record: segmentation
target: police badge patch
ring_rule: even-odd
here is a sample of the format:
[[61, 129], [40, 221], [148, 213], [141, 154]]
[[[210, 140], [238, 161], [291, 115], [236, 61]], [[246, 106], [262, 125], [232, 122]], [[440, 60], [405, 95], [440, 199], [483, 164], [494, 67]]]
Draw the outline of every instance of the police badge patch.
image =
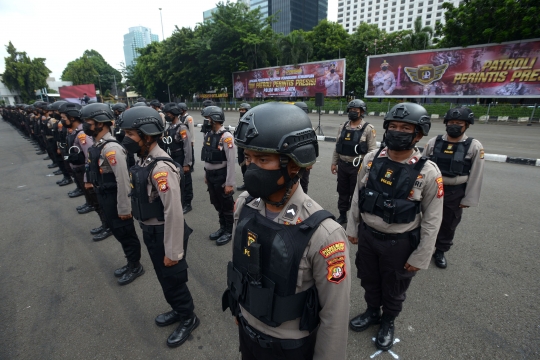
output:
[[340, 256], [326, 261], [328, 265], [327, 270], [328, 270], [327, 279], [330, 282], [338, 284], [345, 279], [346, 275], [345, 264], [345, 256]]

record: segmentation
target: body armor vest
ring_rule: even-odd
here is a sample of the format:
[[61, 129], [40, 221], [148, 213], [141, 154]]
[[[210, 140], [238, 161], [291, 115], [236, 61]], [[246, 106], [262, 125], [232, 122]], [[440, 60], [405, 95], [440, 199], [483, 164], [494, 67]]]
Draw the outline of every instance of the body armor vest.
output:
[[176, 126], [173, 125], [166, 130], [161, 141], [160, 140], [160, 145], [164, 151], [168, 153], [174, 161], [180, 163], [178, 164], [183, 164], [184, 160], [184, 156], [185, 156], [183, 148], [184, 144], [184, 140], [182, 138], [178, 143], [175, 139], [176, 134], [179, 130], [180, 124], [176, 124]]
[[414, 165], [398, 163], [393, 161], [388, 158], [379, 158], [380, 149], [373, 160], [366, 185], [360, 192], [359, 207], [361, 212], [369, 213], [380, 217], [388, 224], [399, 223], [397, 224], [409, 223], [415, 220], [416, 216], [420, 211], [420, 202], [408, 200], [408, 199], [420, 172], [428, 158], [423, 157]]
[[88, 151], [88, 161], [89, 165], [88, 174], [88, 180], [93, 184], [97, 191], [109, 191], [113, 192], [117, 190], [117, 185], [116, 178], [114, 173], [102, 173], [100, 169], [99, 162], [101, 156], [101, 152], [103, 148], [107, 143], [112, 142], [119, 143], [115, 140], [104, 140], [102, 144], [95, 146], [90, 147]]
[[367, 141], [360, 142], [360, 140], [366, 127], [369, 123], [364, 124], [361, 129], [355, 130], [347, 130], [346, 127], [350, 124], [349, 120], [343, 127], [342, 131], [338, 140], [336, 144], [336, 152], [341, 155], [348, 156], [352, 156], [363, 155], [367, 154], [368, 150], [368, 146]]
[[133, 166], [129, 169], [132, 190], [130, 194], [133, 217], [140, 221], [145, 221], [152, 218], [156, 218], [160, 221], [164, 221], [164, 206], [159, 196], [157, 197], [151, 203], [149, 200], [147, 189], [150, 174], [151, 174], [158, 161], [163, 161], [171, 163], [178, 168], [180, 166], [171, 159], [167, 157], [155, 157], [148, 166], [143, 167], [137, 164]]
[[[299, 264], [309, 240], [322, 221], [328, 218], [333, 218], [332, 214], [325, 210], [318, 211], [298, 225], [289, 225], [279, 224], [259, 214], [258, 210], [244, 205], [234, 236], [233, 251], [233, 261], [228, 263], [227, 276], [228, 289], [223, 296], [223, 309], [230, 307], [234, 314], [238, 309], [238, 304], [259, 320], [272, 327], [277, 327], [284, 322], [300, 318], [300, 330], [312, 331], [319, 323], [318, 313], [320, 309], [316, 286], [300, 293], [296, 293]], [[246, 204], [253, 199], [248, 197]]]
[[224, 133], [223, 132], [219, 133], [211, 134], [213, 133], [209, 132], [204, 136], [204, 142], [201, 155], [201, 160], [212, 164], [220, 163], [223, 161], [227, 161], [226, 155], [224, 150], [219, 150], [218, 145], [219, 147], [219, 142]]
[[55, 141], [58, 142], [60, 142], [60, 136], [61, 129], [59, 129], [59, 127], [60, 121], [55, 121], [57, 122], [53, 123], [51, 131]]
[[78, 147], [74, 146], [75, 139], [76, 139], [78, 134], [84, 130], [80, 129], [74, 131], [66, 136], [66, 147], [64, 148], [65, 152], [65, 160], [74, 165], [84, 165], [86, 161], [85, 160], [85, 156], [82, 150]]
[[443, 176], [450, 177], [451, 178], [464, 175], [470, 175], [470, 171], [472, 166], [472, 159], [465, 159], [472, 142], [473, 138], [467, 138], [465, 141], [456, 143], [451, 143], [442, 139], [442, 135], [438, 135], [436, 139], [433, 151], [433, 155], [430, 156], [430, 160], [436, 163], [440, 170]]

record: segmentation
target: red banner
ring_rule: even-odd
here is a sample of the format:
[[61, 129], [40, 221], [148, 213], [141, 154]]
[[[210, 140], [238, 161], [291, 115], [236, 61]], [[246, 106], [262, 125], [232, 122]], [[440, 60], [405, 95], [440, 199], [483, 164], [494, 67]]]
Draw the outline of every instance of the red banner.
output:
[[90, 100], [97, 100], [95, 87], [94, 84], [84, 84], [86, 85], [65, 86], [59, 88], [59, 92], [62, 99], [70, 102], [82, 104], [86, 104]]
[[368, 58], [368, 70], [365, 89], [367, 97], [425, 97], [429, 98], [448, 97], [480, 98], [507, 97], [540, 97], [540, 61], [536, 61], [540, 55], [540, 41], [523, 41], [493, 45], [481, 45], [465, 48], [456, 48], [372, 56]]
[[235, 98], [254, 98], [277, 97], [314, 97], [316, 93], [322, 93], [327, 97], [341, 96], [344, 94], [345, 82], [345, 72], [346, 68], [345, 59], [338, 59], [325, 61], [306, 63], [301, 64], [257, 69], [250, 71], [233, 73], [234, 95]]

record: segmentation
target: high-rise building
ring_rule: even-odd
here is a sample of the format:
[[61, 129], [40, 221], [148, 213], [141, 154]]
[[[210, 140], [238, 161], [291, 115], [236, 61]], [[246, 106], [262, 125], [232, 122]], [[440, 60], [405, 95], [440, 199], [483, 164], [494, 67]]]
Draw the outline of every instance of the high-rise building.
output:
[[460, 0], [351, 0], [338, 0], [338, 13], [337, 22], [341, 24], [350, 35], [355, 32], [358, 25], [363, 22], [370, 24], [377, 24], [379, 28], [388, 32], [392, 32], [402, 30], [412, 30], [417, 17], [422, 17], [422, 26], [430, 26], [434, 28], [437, 21], [444, 22], [444, 10], [441, 5], [445, 2], [449, 2], [456, 6], [459, 4]]
[[137, 57], [140, 55], [138, 51], [139, 48], [143, 48], [152, 42], [159, 41], [158, 35], [152, 34], [151, 29], [141, 26], [138, 26], [129, 28], [129, 33], [124, 35], [124, 46], [125, 64], [126, 66], [135, 65]]
[[259, 8], [264, 18], [270, 15], [275, 15], [277, 22], [273, 23], [272, 26], [274, 31], [286, 35], [292, 31], [301, 29], [307, 31], [311, 30], [322, 20], [327, 18], [328, 0], [250, 0], [250, 9], [254, 9]]
[[209, 10], [204, 11], [203, 14], [203, 22], [207, 22], [208, 20], [212, 19], [213, 15], [213, 14], [217, 9], [217, 7], [216, 7]]

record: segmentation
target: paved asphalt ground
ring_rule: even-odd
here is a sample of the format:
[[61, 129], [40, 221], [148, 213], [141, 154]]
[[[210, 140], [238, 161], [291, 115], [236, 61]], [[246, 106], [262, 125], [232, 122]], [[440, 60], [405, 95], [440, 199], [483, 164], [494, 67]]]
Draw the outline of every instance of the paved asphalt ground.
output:
[[[201, 323], [187, 343], [176, 349], [168, 349], [164, 341], [175, 327], [159, 328], [154, 324], [154, 316], [168, 309], [144, 246], [142, 261], [147, 273], [126, 287], [118, 287], [112, 271], [125, 263], [120, 246], [113, 237], [94, 244], [88, 230], [98, 225], [97, 214], [77, 215], [75, 207], [83, 203], [83, 198], [69, 199], [66, 194], [74, 186], [58, 187], [43, 157], [35, 155], [34, 148], [6, 123], [0, 122], [0, 359], [239, 359], [237, 328], [229, 314], [221, 311], [221, 296], [226, 284], [226, 265], [231, 257], [231, 245], [218, 247], [206, 237], [218, 227], [217, 215], [209, 203], [203, 180], [203, 170], [200, 161], [196, 163], [194, 177], [195, 197], [192, 212], [185, 217], [194, 231], [190, 239], [188, 255], [190, 286]], [[433, 265], [416, 276], [409, 290], [403, 313], [396, 321], [396, 335], [401, 341], [391, 350], [402, 359], [540, 359], [540, 269], [538, 260], [540, 231], [538, 212], [540, 193], [537, 188], [540, 171], [538, 167], [486, 162], [481, 207], [468, 209], [458, 230], [454, 247], [448, 255], [449, 268], [442, 271]], [[470, 133], [485, 144], [487, 152], [539, 158], [538, 126], [475, 125]], [[321, 141], [319, 161], [312, 171], [309, 194], [326, 209], [335, 212], [337, 199], [335, 178], [329, 172], [333, 143]], [[378, 328], [372, 328], [362, 333], [348, 332], [348, 359], [369, 359], [376, 350], [371, 340]], [[354, 277], [351, 298], [351, 318], [365, 309], [360, 281]], [[322, 124], [326, 135], [336, 136], [338, 119], [325, 116]], [[382, 119], [370, 118], [377, 128], [379, 141], [382, 133]], [[394, 359], [390, 353], [382, 353], [374, 359]], [[200, 151], [201, 135], [196, 133], [196, 153]], [[228, 116], [228, 123], [236, 124], [236, 116], [230, 112]], [[442, 125], [435, 123], [433, 135], [441, 131]], [[357, 247], [350, 246], [353, 260]], [[349, 269], [349, 276], [355, 276], [355, 269]]]

